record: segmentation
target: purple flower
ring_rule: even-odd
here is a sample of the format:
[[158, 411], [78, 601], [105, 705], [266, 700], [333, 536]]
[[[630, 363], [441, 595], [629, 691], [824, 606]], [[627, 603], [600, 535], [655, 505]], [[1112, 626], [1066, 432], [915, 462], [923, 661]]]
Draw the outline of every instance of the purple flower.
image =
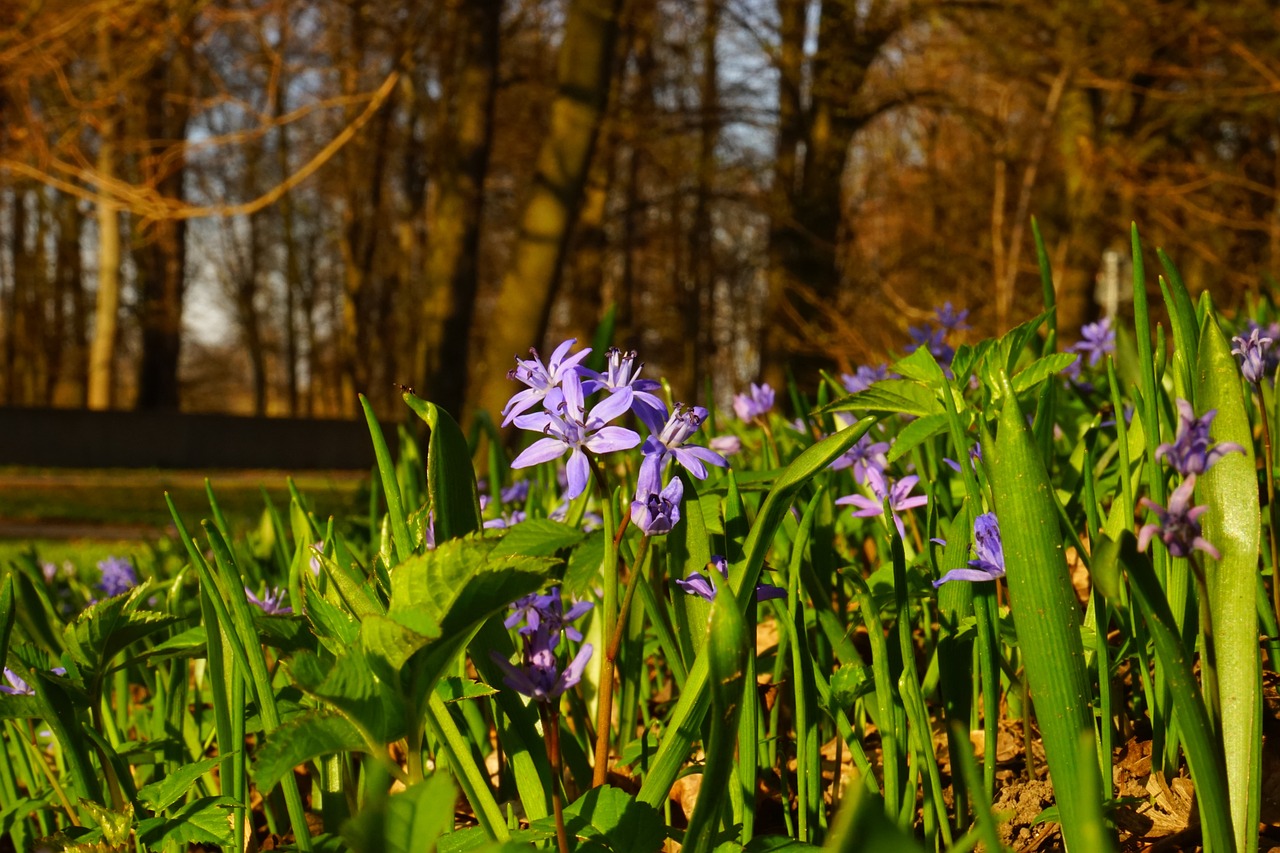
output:
[[646, 489], [642, 483], [631, 505], [631, 520], [646, 536], [667, 534], [680, 520], [679, 506], [683, 496], [683, 484], [679, 477], [672, 477], [670, 483], [658, 493]]
[[834, 471], [843, 470], [852, 467], [856, 484], [862, 485], [866, 483], [868, 472], [874, 469], [882, 475], [888, 463], [885, 454], [890, 450], [890, 443], [882, 441], [874, 441], [870, 434], [866, 434], [847, 451], [830, 464], [829, 468]]
[[1221, 458], [1231, 452], [1245, 452], [1245, 447], [1235, 442], [1221, 442], [1210, 449], [1210, 428], [1217, 410], [1210, 410], [1200, 417], [1196, 418], [1192, 405], [1184, 399], [1177, 399], [1176, 406], [1180, 415], [1174, 443], [1161, 443], [1156, 450], [1156, 458], [1164, 458], [1173, 469], [1184, 475], [1204, 473]]
[[686, 407], [678, 403], [661, 431], [645, 440], [642, 450], [643, 458], [638, 477], [638, 491], [661, 492], [661, 475], [667, 456], [671, 456], [695, 478], [704, 480], [708, 474], [704, 463], [722, 467], [727, 466], [727, 461], [717, 453], [705, 447], [685, 444], [699, 428], [708, 413], [703, 407]]
[[742, 448], [742, 441], [737, 435], [727, 434], [711, 438], [708, 442], [708, 448], [717, 453], [723, 457], [735, 454], [741, 452]]
[[504, 504], [517, 503], [524, 504], [528, 497], [530, 484], [530, 480], [526, 479], [514, 480], [511, 485], [500, 490], [499, 497], [500, 502]]
[[33, 695], [34, 691], [25, 681], [12, 670], [7, 667], [3, 669], [3, 679], [9, 683], [7, 684], [0, 683], [0, 692], [9, 695]]
[[578, 683], [593, 652], [592, 644], [583, 644], [571, 663], [561, 673], [554, 651], [560, 637], [543, 625], [530, 637], [526, 637], [523, 665], [518, 667], [496, 652], [491, 652], [492, 659], [506, 673], [503, 681], [507, 686], [537, 701], [548, 704]]
[[749, 422], [763, 416], [773, 409], [775, 398], [775, 391], [766, 383], [759, 385], [751, 383], [749, 392], [734, 395], [733, 404], [734, 410], [739, 419], [745, 422]]
[[660, 383], [654, 380], [638, 378], [644, 363], [636, 363], [637, 353], [633, 351], [624, 352], [615, 346], [606, 351], [607, 369], [605, 373], [580, 369], [584, 378], [584, 393], [589, 394], [602, 389], [612, 394], [627, 387], [632, 390], [631, 409], [652, 433], [659, 432], [667, 418], [666, 406], [660, 398], [653, 393], [661, 389]]
[[995, 513], [985, 513], [975, 518], [974, 531], [976, 558], [968, 562], [969, 568], [953, 569], [940, 578], [932, 583], [935, 588], [946, 582], [955, 580], [974, 581], [988, 581], [1005, 576], [1006, 570], [998, 521]]
[[98, 585], [98, 589], [108, 596], [115, 596], [126, 592], [138, 585], [136, 570], [128, 559], [110, 556], [96, 564], [101, 573], [101, 579]]
[[1085, 324], [1081, 330], [1081, 340], [1067, 350], [1087, 356], [1089, 367], [1095, 366], [1105, 354], [1115, 353], [1115, 333], [1111, 326], [1111, 321], [1110, 317], [1105, 317], [1094, 323]]
[[966, 321], [970, 312], [967, 308], [957, 311], [953, 308], [951, 301], [946, 301], [941, 308], [935, 309], [935, 315], [938, 324], [944, 332], [957, 332], [972, 328]]
[[1270, 337], [1262, 336], [1260, 328], [1254, 328], [1250, 332], [1248, 337], [1236, 336], [1232, 340], [1236, 346], [1232, 349], [1232, 353], [1241, 357], [1241, 371], [1246, 380], [1256, 385], [1267, 375], [1267, 359], [1274, 340]]
[[570, 339], [560, 344], [553, 352], [548, 364], [543, 363], [536, 350], [530, 349], [531, 358], [524, 360], [516, 358], [516, 367], [509, 371], [508, 378], [522, 382], [529, 387], [513, 396], [502, 410], [503, 417], [502, 426], [506, 426], [513, 422], [517, 416], [543, 401], [551, 389], [558, 387], [568, 375], [576, 375], [577, 364], [591, 352], [589, 347], [569, 356], [568, 352], [577, 339]]
[[[674, 584], [687, 594], [696, 595], [707, 601], [713, 601], [718, 589], [714, 581], [714, 574], [709, 573], [705, 575], [695, 572], [683, 580], [676, 579]], [[755, 598], [757, 602], [786, 597], [786, 590], [776, 586], [761, 583], [756, 585]], [[719, 555], [713, 555], [709, 564], [724, 580], [728, 578], [727, 558]]]
[[511, 464], [511, 468], [522, 468], [559, 458], [567, 451], [571, 451], [568, 467], [568, 497], [571, 501], [584, 491], [590, 476], [590, 465], [585, 452], [601, 453], [630, 449], [640, 443], [640, 436], [630, 429], [605, 425], [630, 408], [632, 393], [631, 388], [623, 388], [600, 401], [587, 413], [581, 381], [576, 373], [570, 373], [562, 381], [557, 414], [545, 411], [517, 417], [514, 422], [519, 428], [543, 432], [546, 436], [524, 450]]
[[525, 521], [527, 517], [527, 513], [523, 510], [515, 510], [510, 513], [493, 518], [484, 521], [482, 526], [486, 529], [505, 529]]
[[868, 389], [876, 382], [886, 379], [888, 375], [887, 365], [882, 364], [876, 367], [866, 366], [860, 366], [856, 369], [854, 374], [841, 374], [841, 382], [848, 393], [857, 393]]
[[[982, 460], [981, 445], [979, 443], [971, 447], [968, 455], [970, 460], [971, 465], [976, 471], [976, 466]], [[957, 473], [962, 473], [962, 469], [959, 463], [949, 458], [944, 457], [943, 462]]]
[[851, 505], [856, 507], [852, 514], [856, 517], [875, 517], [883, 515], [883, 503], [888, 499], [893, 519], [900, 536], [905, 536], [905, 528], [898, 513], [927, 504], [928, 498], [923, 495], [913, 496], [909, 494], [920, 478], [915, 475], [909, 475], [889, 485], [880, 471], [870, 467], [867, 472], [867, 483], [874, 497], [855, 494], [842, 497], [834, 501], [838, 505]]
[[938, 362], [943, 365], [948, 365], [954, 356], [954, 350], [945, 340], [946, 330], [942, 328], [934, 328], [928, 324], [918, 327], [910, 327], [908, 332], [913, 342], [904, 349], [908, 354], [922, 347], [930, 351]]
[[1246, 337], [1255, 330], [1259, 331], [1260, 337], [1270, 338], [1274, 344], [1264, 352], [1264, 374], [1268, 376], [1274, 375], [1275, 371], [1280, 367], [1280, 347], [1273, 345], [1280, 341], [1280, 323], [1271, 323], [1264, 327], [1251, 319], [1246, 322], [1244, 330]]
[[266, 590], [262, 598], [257, 597], [246, 585], [245, 592], [249, 602], [255, 605], [267, 615], [288, 615], [292, 613], [292, 608], [284, 603], [285, 591], [278, 587], [274, 587]]
[[[6, 667], [3, 670], [3, 680], [8, 682], [8, 684], [0, 682], [0, 694], [15, 695], [34, 695], [34, 689], [14, 671]], [[66, 668], [59, 666], [49, 670], [53, 675], [66, 676]]]
[[531, 594], [516, 601], [511, 606], [513, 612], [504, 622], [505, 628], [514, 628], [522, 622], [526, 623], [519, 630], [520, 634], [528, 636], [536, 633], [544, 627], [557, 639], [562, 632], [575, 642], [582, 640], [582, 633], [569, 625], [593, 608], [592, 602], [578, 602], [572, 605], [568, 612], [563, 611], [563, 601], [558, 587], [553, 587], [548, 594]]
[[1196, 549], [1204, 551], [1215, 559], [1221, 558], [1218, 550], [1201, 536], [1201, 527], [1198, 520], [1201, 515], [1208, 510], [1207, 506], [1192, 506], [1196, 475], [1192, 472], [1170, 496], [1168, 508], [1162, 507], [1145, 497], [1140, 500], [1140, 504], [1152, 510], [1158, 516], [1159, 522], [1145, 525], [1139, 530], [1138, 537], [1139, 550], [1145, 551], [1153, 537], [1158, 536], [1163, 541], [1171, 555], [1175, 557], [1188, 557]]

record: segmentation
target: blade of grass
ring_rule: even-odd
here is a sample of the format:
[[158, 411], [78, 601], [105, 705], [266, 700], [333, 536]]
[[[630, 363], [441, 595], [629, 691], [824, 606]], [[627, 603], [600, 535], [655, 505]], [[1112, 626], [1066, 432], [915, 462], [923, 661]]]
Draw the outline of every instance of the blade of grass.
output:
[[360, 395], [359, 399], [367, 421], [374, 448], [377, 465], [387, 505], [389, 519], [397, 557], [399, 561], [403, 561], [413, 554], [412, 540], [408, 527], [395, 469], [385, 437], [370, 404], [364, 396]]

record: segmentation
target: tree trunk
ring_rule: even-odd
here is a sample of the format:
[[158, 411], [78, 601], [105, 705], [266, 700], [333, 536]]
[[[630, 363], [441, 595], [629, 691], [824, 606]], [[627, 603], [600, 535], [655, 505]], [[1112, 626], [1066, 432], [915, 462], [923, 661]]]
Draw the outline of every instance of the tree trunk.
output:
[[540, 341], [561, 271], [566, 246], [578, 208], [609, 93], [618, 15], [623, 0], [570, 0], [558, 63], [558, 93], [552, 105], [550, 128], [539, 153], [532, 192], [523, 213], [513, 261], [501, 283], [497, 297], [496, 312], [472, 363], [476, 379], [470, 386], [469, 406], [497, 413], [511, 393], [504, 369], [513, 355]]
[[[186, 220], [168, 219], [156, 222], [135, 254], [140, 294], [141, 347], [136, 407], [140, 409], [178, 409], [180, 401], [179, 375], [186, 260]], [[186, 97], [190, 90], [189, 58], [182, 52], [190, 47], [179, 49], [173, 56], [156, 59], [145, 79], [145, 129], [152, 146], [181, 146], [186, 136], [190, 107]], [[162, 196], [177, 199], [184, 198], [185, 157], [180, 151], [173, 157], [150, 156], [143, 161], [144, 180], [157, 188]], [[158, 155], [169, 151], [154, 151]]]
[[713, 334], [715, 300], [713, 296], [717, 271], [712, 216], [717, 166], [716, 152], [721, 128], [717, 46], [721, 8], [720, 0], [705, 0], [703, 6], [704, 24], [700, 42], [702, 69], [700, 84], [700, 122], [697, 182], [691, 239], [692, 288], [686, 313], [686, 361], [692, 372], [692, 386], [689, 390], [690, 399], [696, 399], [702, 394], [707, 366], [715, 361], [715, 342]]
[[74, 405], [83, 405], [85, 356], [84, 324], [80, 319], [83, 306], [83, 275], [80, 247], [82, 218], [74, 198], [60, 193], [56, 199], [57, 235], [55, 263], [54, 299], [51, 334], [46, 337], [46, 360], [48, 368], [46, 399], [53, 404], [57, 402], [57, 390], [60, 385], [67, 389], [66, 398]]
[[493, 114], [498, 78], [501, 0], [454, 0], [449, 9], [455, 18], [461, 47], [459, 66], [454, 74], [454, 91], [443, 93], [440, 147], [435, 190], [429, 212], [426, 282], [429, 289], [424, 305], [424, 334], [420, 348], [424, 392], [445, 409], [460, 418], [468, 386], [467, 351], [474, 317], [478, 283], [478, 250], [484, 202], [484, 183], [488, 171], [493, 132]]

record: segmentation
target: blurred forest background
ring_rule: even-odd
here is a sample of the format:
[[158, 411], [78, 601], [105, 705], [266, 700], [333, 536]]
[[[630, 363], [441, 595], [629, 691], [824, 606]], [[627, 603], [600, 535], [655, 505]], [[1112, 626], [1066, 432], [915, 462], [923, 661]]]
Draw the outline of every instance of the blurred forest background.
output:
[[0, 404], [350, 417], [361, 390], [382, 410], [396, 404], [400, 382], [454, 410], [498, 407], [514, 389], [504, 373], [529, 345], [590, 334], [610, 306], [616, 306], [617, 336], [690, 401], [712, 375], [725, 391], [789, 363], [800, 373], [879, 360], [944, 300], [972, 308], [976, 336], [1030, 317], [1040, 298], [1028, 217], [1038, 216], [1053, 263], [1066, 330], [1095, 317], [1094, 285], [1110, 249], [1124, 249], [1131, 219], [1177, 259], [1193, 291], [1211, 287], [1221, 303], [1261, 286], [1280, 266], [1280, 12], [1274, 3], [1149, 0], [265, 0], [0, 0]]

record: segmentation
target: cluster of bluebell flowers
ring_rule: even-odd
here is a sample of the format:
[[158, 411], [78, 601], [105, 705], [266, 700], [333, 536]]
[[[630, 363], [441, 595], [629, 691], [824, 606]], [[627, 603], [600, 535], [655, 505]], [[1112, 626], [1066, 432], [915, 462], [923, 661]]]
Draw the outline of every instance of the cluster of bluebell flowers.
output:
[[1263, 329], [1255, 324], [1246, 336], [1235, 336], [1232, 340], [1235, 345], [1232, 350], [1233, 354], [1240, 357], [1242, 374], [1251, 384], [1258, 386], [1265, 377], [1273, 373], [1275, 369], [1273, 361], [1273, 345], [1276, 339], [1265, 333]]
[[549, 593], [526, 596], [511, 605], [513, 611], [504, 624], [509, 628], [519, 627], [523, 648], [521, 664], [517, 665], [493, 651], [491, 657], [504, 673], [504, 683], [509, 687], [541, 703], [549, 704], [578, 683], [593, 652], [591, 643], [584, 643], [569, 664], [561, 669], [555, 652], [563, 636], [576, 642], [582, 639], [582, 634], [569, 624], [591, 610], [591, 602], [578, 602], [565, 611], [559, 588], [553, 588]]
[[1245, 452], [1245, 448], [1234, 442], [1213, 443], [1209, 432], [1217, 410], [1210, 410], [1197, 418], [1191, 403], [1180, 398], [1176, 402], [1179, 418], [1174, 442], [1158, 445], [1156, 456], [1185, 478], [1170, 496], [1168, 506], [1162, 506], [1145, 497], [1139, 503], [1154, 512], [1158, 521], [1141, 526], [1138, 534], [1139, 548], [1145, 551], [1151, 540], [1159, 537], [1174, 557], [1190, 557], [1194, 550], [1201, 550], [1216, 559], [1220, 556], [1216, 548], [1201, 536], [1200, 516], [1207, 511], [1207, 506], [1194, 506], [1194, 490], [1197, 477], [1228, 453]]

